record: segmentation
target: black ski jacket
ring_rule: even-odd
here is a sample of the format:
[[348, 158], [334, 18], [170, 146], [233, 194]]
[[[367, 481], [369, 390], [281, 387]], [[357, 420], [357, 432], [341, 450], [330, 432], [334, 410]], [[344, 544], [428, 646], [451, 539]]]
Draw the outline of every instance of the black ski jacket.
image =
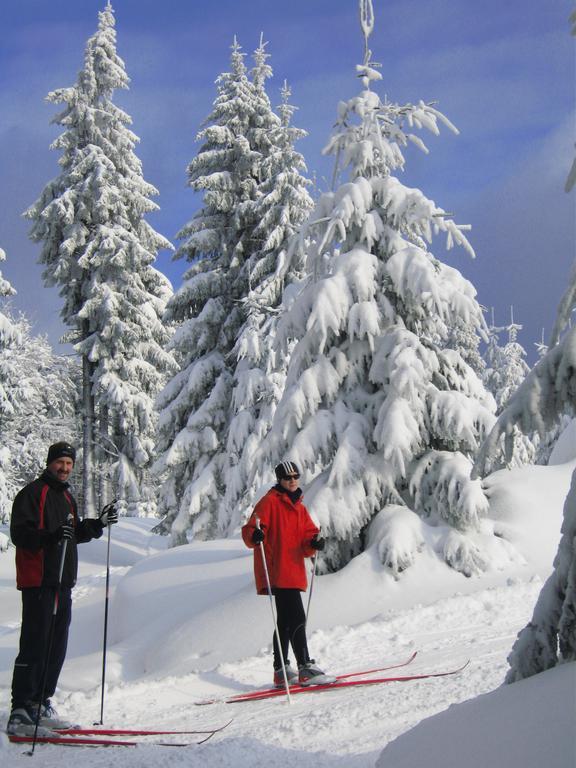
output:
[[76, 582], [78, 563], [77, 544], [102, 536], [103, 525], [99, 520], [93, 519], [78, 520], [76, 501], [68, 490], [68, 484], [62, 482], [46, 470], [41, 476], [23, 488], [16, 496], [13, 503], [10, 530], [11, 539], [16, 548], [16, 572], [18, 589], [33, 587], [57, 587], [62, 548], [57, 532], [62, 524], [71, 521], [75, 530], [73, 538], [68, 541], [61, 583], [62, 588], [72, 588]]

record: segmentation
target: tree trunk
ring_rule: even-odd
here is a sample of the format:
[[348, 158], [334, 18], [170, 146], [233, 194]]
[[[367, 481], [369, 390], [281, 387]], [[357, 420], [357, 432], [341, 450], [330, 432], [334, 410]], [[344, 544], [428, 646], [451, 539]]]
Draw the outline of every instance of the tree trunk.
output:
[[82, 512], [84, 517], [94, 517], [96, 510], [94, 471], [94, 437], [95, 419], [94, 398], [92, 387], [94, 364], [89, 361], [87, 357], [83, 355], [82, 362], [83, 379], [82, 383], [83, 393], [83, 412], [82, 416], [83, 430], [83, 507]]

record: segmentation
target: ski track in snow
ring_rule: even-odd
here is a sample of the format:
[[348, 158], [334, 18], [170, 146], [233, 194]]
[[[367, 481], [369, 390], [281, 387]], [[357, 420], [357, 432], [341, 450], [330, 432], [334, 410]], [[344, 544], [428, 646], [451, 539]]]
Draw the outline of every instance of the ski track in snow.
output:
[[[385, 745], [426, 717], [500, 686], [507, 668], [506, 658], [516, 635], [528, 619], [542, 584], [537, 578], [528, 583], [517, 582], [469, 595], [454, 596], [429, 606], [398, 611], [366, 623], [313, 632], [310, 641], [312, 653], [323, 667], [333, 673], [367, 669], [401, 661], [418, 649], [418, 657], [408, 668], [396, 670], [398, 674], [451, 670], [470, 658], [470, 666], [453, 677], [396, 683], [294, 696], [292, 706], [283, 699], [229, 705], [222, 703], [197, 708], [193, 703], [215, 694], [215, 687], [223, 695], [270, 684], [271, 662], [269, 649], [241, 662], [220, 664], [215, 671], [151, 681], [145, 680], [111, 686], [106, 697], [105, 724], [115, 727], [193, 728], [201, 729], [222, 725], [232, 718], [231, 726], [204, 745], [180, 749], [143, 745], [136, 748], [76, 749], [38, 745], [36, 756], [44, 768], [57, 768], [74, 760], [75, 768], [101, 768], [118, 765], [127, 768], [199, 767], [216, 768], [264, 766], [310, 768], [358, 768], [373, 765]], [[82, 712], [85, 726], [100, 716], [100, 689], [88, 693], [74, 692], [59, 696], [60, 714], [78, 717]], [[0, 744], [0, 766], [7, 768], [30, 764], [23, 745], [11, 745], [2, 733]], [[88, 592], [102, 580], [97, 573], [80, 585]], [[7, 714], [7, 691], [2, 691], [2, 710]]]

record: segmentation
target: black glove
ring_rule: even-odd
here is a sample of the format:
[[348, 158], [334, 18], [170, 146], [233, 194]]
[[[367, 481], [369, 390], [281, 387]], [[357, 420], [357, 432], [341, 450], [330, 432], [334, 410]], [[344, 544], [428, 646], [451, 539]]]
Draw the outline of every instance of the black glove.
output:
[[321, 537], [319, 539], [318, 535], [315, 535], [311, 541], [310, 543], [313, 549], [317, 550], [318, 551], [323, 551], [325, 547], [325, 539]]
[[69, 540], [73, 538], [74, 532], [74, 526], [69, 523], [64, 523], [55, 531], [55, 535], [58, 542], [62, 540]]
[[104, 527], [112, 525], [118, 523], [118, 511], [116, 507], [116, 501], [113, 501], [105, 506], [100, 514], [99, 519], [103, 526]]
[[264, 535], [263, 531], [259, 528], [255, 528], [253, 533], [252, 535], [252, 539], [253, 543], [257, 544], [261, 544], [264, 540]]

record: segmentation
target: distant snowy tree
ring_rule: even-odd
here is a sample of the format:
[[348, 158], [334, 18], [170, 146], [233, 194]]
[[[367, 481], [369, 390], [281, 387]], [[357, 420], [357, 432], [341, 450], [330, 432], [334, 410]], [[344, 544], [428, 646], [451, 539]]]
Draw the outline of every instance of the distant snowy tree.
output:
[[78, 378], [75, 362], [54, 353], [45, 336], [32, 335], [30, 321], [23, 315], [16, 317], [11, 315], [7, 318], [15, 332], [11, 344], [0, 348], [0, 372], [9, 372], [12, 407], [0, 415], [0, 520], [5, 521], [9, 516], [13, 499], [20, 488], [39, 474], [45, 463], [48, 445], [60, 439], [77, 441], [79, 434], [77, 417], [79, 402]]
[[[304, 251], [309, 276], [306, 285], [278, 322], [278, 344], [280, 351], [296, 341], [289, 364], [285, 391], [275, 413], [272, 430], [257, 459], [262, 469], [287, 456], [303, 468], [306, 498], [330, 542], [324, 555], [325, 568], [338, 568], [368, 544], [375, 544], [383, 562], [396, 574], [409, 566], [427, 541], [435, 540], [434, 547], [451, 566], [468, 575], [489, 567], [491, 551], [499, 545], [486, 518], [488, 505], [479, 482], [470, 480], [471, 459], [493, 420], [494, 401], [458, 350], [449, 347], [450, 328], [458, 322], [480, 334], [486, 326], [472, 286], [459, 272], [436, 259], [427, 249], [434, 233], [446, 233], [449, 247], [456, 243], [474, 254], [460, 227], [420, 190], [408, 188], [394, 175], [404, 167], [403, 149], [411, 142], [425, 151], [425, 146], [411, 129], [425, 127], [437, 134], [439, 122], [453, 128], [440, 112], [425, 103], [401, 106], [381, 100], [370, 86], [379, 77], [366, 42], [365, 63], [357, 68], [365, 89], [355, 98], [340, 103], [335, 131], [326, 149], [348, 173], [348, 178], [332, 193], [322, 195], [294, 248]], [[363, 13], [363, 28], [372, 29], [373, 14]]]
[[[523, 327], [514, 322], [513, 313], [511, 308], [511, 320], [508, 325], [497, 327], [494, 323], [494, 313], [492, 309], [492, 322], [488, 329], [488, 342], [485, 353], [486, 366], [483, 377], [485, 385], [496, 401], [497, 414], [501, 412], [509, 399], [525, 378], [530, 369], [525, 360], [526, 352], [517, 339], [518, 332]], [[536, 462], [536, 451], [541, 439], [536, 435], [524, 435], [517, 429], [512, 438], [514, 442], [514, 449], [508, 463], [503, 461], [494, 463], [493, 470], [505, 466], [519, 466]], [[504, 346], [500, 346], [499, 337], [501, 333], [507, 333], [507, 341]]]
[[[38, 201], [25, 214], [34, 222], [30, 237], [43, 245], [40, 261], [45, 265], [44, 278], [47, 285], [58, 285], [65, 302], [61, 315], [71, 330], [67, 340], [74, 342], [83, 363], [84, 462], [85, 498], [88, 513], [94, 513], [97, 479], [112, 475], [115, 495], [125, 501], [128, 514], [143, 514], [150, 511], [151, 490], [143, 483], [153, 455], [155, 427], [154, 398], [164, 382], [166, 374], [175, 372], [175, 361], [164, 349], [170, 336], [161, 319], [171, 291], [170, 283], [153, 266], [158, 249], [171, 247], [169, 242], [153, 230], [143, 217], [159, 207], [150, 199], [158, 191], [143, 179], [141, 163], [133, 151], [138, 138], [128, 129], [132, 119], [112, 102], [114, 89], [127, 89], [129, 81], [123, 61], [117, 56], [114, 14], [109, 3], [99, 15], [98, 31], [87, 41], [83, 68], [74, 87], [53, 91], [47, 98], [53, 103], [64, 105], [64, 110], [53, 120], [65, 129], [51, 147], [62, 151], [61, 174], [47, 185]], [[106, 481], [97, 487], [103, 502], [110, 491]]]
[[525, 361], [526, 352], [518, 340], [518, 331], [522, 330], [522, 325], [515, 323], [513, 317], [513, 312], [511, 308], [511, 321], [505, 328], [508, 337], [507, 342], [503, 348], [500, 361], [501, 367], [500, 371], [501, 383], [499, 388], [494, 394], [497, 406], [499, 412], [524, 379], [531, 369]]
[[487, 329], [487, 342], [483, 357], [485, 365], [482, 377], [483, 382], [486, 388], [492, 395], [497, 402], [498, 393], [502, 392], [503, 386], [503, 381], [501, 372], [503, 365], [503, 350], [500, 344], [500, 334], [505, 330], [504, 326], [495, 326], [494, 310], [492, 307], [491, 314], [491, 322]]
[[[17, 379], [10, 364], [10, 355], [9, 351], [20, 339], [19, 331], [6, 313], [0, 311], [0, 417], [5, 418], [14, 411], [16, 394], [18, 392]], [[17, 293], [8, 280], [3, 277], [0, 269], [0, 298], [4, 299]], [[4, 250], [0, 248], [0, 262], [5, 261], [6, 257]]]
[[310, 208], [303, 179], [299, 175], [304, 162], [291, 145], [300, 134], [287, 123], [291, 108], [286, 104], [282, 119], [273, 112], [264, 85], [271, 72], [262, 40], [255, 54], [255, 65], [250, 78], [237, 40], [232, 45], [231, 68], [217, 78], [217, 99], [198, 137], [203, 143], [188, 167], [189, 186], [204, 195], [202, 207], [177, 236], [183, 241], [176, 255], [192, 264], [167, 308], [166, 318], [178, 326], [172, 345], [182, 369], [167, 385], [159, 398], [161, 441], [161, 455], [154, 468], [163, 481], [160, 510], [166, 515], [162, 528], [171, 534], [174, 545], [186, 541], [188, 530], [196, 537], [208, 537], [230, 530], [238, 520], [236, 503], [247, 483], [245, 467], [253, 440], [244, 440], [249, 430], [279, 396], [266, 347], [271, 311], [278, 303], [285, 274], [281, 262], [286, 240]]
[[[9, 468], [9, 452], [1, 438], [7, 422], [17, 409], [17, 394], [19, 393], [18, 376], [14, 366], [14, 350], [20, 339], [20, 333], [8, 315], [0, 310], [0, 523], [7, 519], [9, 507], [9, 492], [7, 476]], [[9, 281], [2, 276], [2, 272], [0, 269], [0, 298], [4, 299], [16, 293]], [[6, 257], [4, 250], [0, 248], [0, 262], [5, 261]]]

